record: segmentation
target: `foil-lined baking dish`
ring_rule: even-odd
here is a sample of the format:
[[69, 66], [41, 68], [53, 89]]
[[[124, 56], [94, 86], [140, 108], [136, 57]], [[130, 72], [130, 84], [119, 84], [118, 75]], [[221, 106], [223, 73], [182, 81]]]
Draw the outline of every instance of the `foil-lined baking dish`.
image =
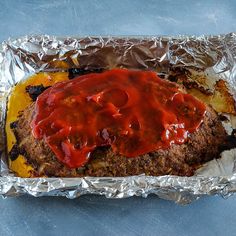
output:
[[[222, 153], [221, 158], [207, 163], [192, 177], [165, 176], [155, 177], [145, 175], [113, 178], [107, 177], [100, 178], [96, 177], [72, 178], [25, 178], [17, 177], [9, 170], [6, 148], [5, 122], [8, 96], [15, 84], [38, 72], [45, 71], [51, 72], [65, 71], [71, 68], [98, 68], [109, 69], [117, 67], [147, 70], [154, 70], [161, 76], [165, 77], [177, 70], [184, 70], [191, 74], [191, 80], [196, 82], [202, 88], [213, 94], [217, 80], [224, 81], [233, 99], [233, 103], [228, 104], [228, 100], [224, 100], [222, 113], [229, 118], [224, 125], [229, 134], [235, 129], [234, 98], [236, 88], [236, 65], [235, 61], [236, 51], [236, 35], [232, 33], [227, 35], [192, 37], [88, 37], [82, 38], [44, 36], [27, 36], [14, 40], [8, 40], [2, 43], [0, 54], [0, 106], [1, 132], [0, 139], [1, 161], [0, 194], [4, 197], [25, 194], [36, 196], [65, 196], [69, 198], [75, 198], [84, 194], [97, 194], [112, 198], [122, 198], [136, 195], [145, 197], [149, 194], [155, 194], [161, 198], [184, 204], [188, 203], [204, 195], [218, 194], [225, 197], [236, 191], [236, 150], [232, 149]], [[225, 114], [230, 109], [229, 114]]]

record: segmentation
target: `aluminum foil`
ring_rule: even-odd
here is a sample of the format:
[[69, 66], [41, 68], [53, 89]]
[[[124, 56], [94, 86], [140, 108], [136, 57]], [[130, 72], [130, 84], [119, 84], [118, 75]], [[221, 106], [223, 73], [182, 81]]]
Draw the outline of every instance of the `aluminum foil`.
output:
[[[236, 150], [234, 149], [223, 152], [221, 158], [207, 163], [197, 171], [195, 176], [191, 177], [166, 176], [154, 177], [145, 175], [113, 178], [107, 177], [100, 178], [96, 177], [72, 178], [23, 178], [17, 177], [8, 170], [7, 161], [5, 131], [4, 133], [7, 98], [13, 86], [18, 82], [39, 71], [59, 71], [77, 67], [110, 69], [115, 67], [119, 67], [149, 70], [154, 70], [161, 74], [167, 75], [171, 68], [188, 68], [210, 74], [208, 84], [209, 90], [218, 78], [226, 80], [232, 94], [236, 94], [236, 34], [232, 33], [227, 35], [192, 37], [88, 37], [84, 38], [74, 37], [56, 37], [44, 35], [40, 36], [27, 36], [14, 40], [10, 39], [2, 43], [0, 51], [0, 111], [1, 127], [0, 142], [1, 160], [0, 195], [4, 197], [26, 194], [37, 196], [64, 196], [68, 198], [75, 198], [84, 194], [93, 194], [104, 195], [109, 198], [122, 198], [134, 196], [146, 197], [150, 194], [155, 194], [161, 198], [171, 200], [183, 204], [189, 203], [204, 195], [212, 195], [217, 194], [226, 197], [236, 192]], [[234, 125], [230, 124], [231, 130]]]

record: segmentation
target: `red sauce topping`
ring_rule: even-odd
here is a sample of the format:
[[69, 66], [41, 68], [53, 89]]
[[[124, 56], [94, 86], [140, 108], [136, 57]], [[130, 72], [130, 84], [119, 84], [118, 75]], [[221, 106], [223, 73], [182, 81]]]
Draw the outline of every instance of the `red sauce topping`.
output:
[[97, 147], [110, 145], [114, 151], [127, 157], [134, 157], [159, 149], [167, 148], [173, 143], [178, 144], [182, 144], [188, 139], [188, 134], [194, 132], [202, 123], [206, 108], [204, 104], [193, 97], [180, 91], [176, 84], [160, 79], [154, 72], [134, 71], [123, 69], [114, 69], [100, 74], [94, 73], [78, 77], [70, 81], [66, 81], [58, 83], [46, 90], [38, 97], [35, 107], [35, 113], [31, 125], [34, 137], [38, 139], [44, 139], [48, 145], [60, 161], [71, 168], [81, 167], [87, 162], [91, 153]]

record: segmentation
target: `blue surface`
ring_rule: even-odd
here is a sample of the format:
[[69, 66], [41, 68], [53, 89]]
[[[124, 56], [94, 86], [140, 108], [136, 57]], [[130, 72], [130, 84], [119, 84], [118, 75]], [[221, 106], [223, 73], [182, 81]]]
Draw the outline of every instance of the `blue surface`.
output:
[[[115, 235], [163, 235], [167, 236], [178, 235], [206, 235], [210, 236], [225, 235], [236, 235], [236, 198], [232, 197], [226, 200], [216, 197], [207, 197], [199, 200], [187, 206], [179, 206], [171, 202], [161, 200], [154, 196], [150, 196], [146, 199], [136, 198], [113, 200], [95, 196], [87, 196], [74, 200], [70, 200], [59, 198], [41, 198], [25, 197], [5, 199], [0, 199], [0, 235]], [[236, 31], [236, 1], [200, 1], [174, 0], [146, 1], [142, 0], [138, 1], [118, 0], [119, 1], [99, 0], [94, 1], [88, 0], [81, 1], [59, 0], [48, 1], [24, 0], [0, 0], [0, 41], [12, 37], [16, 37], [27, 34], [80, 35], [144, 35], [213, 34], [225, 33]]]
[[187, 206], [179, 206], [172, 202], [161, 200], [154, 196], [151, 196], [146, 199], [136, 197], [127, 199], [106, 199], [102, 197], [92, 196], [84, 196], [79, 199], [71, 200], [60, 198], [51, 198], [45, 197], [36, 199], [28, 197], [24, 197], [2, 200], [0, 203], [1, 216], [0, 217], [0, 229], [1, 235], [44, 235], [48, 236], [53, 235], [75, 235], [102, 236], [107, 235], [111, 236], [132, 235], [146, 235], [185, 236], [189, 235], [194, 236], [218, 236], [235, 235], [235, 209], [236, 199], [232, 198], [225, 200], [218, 197], [207, 197], [191, 204]]

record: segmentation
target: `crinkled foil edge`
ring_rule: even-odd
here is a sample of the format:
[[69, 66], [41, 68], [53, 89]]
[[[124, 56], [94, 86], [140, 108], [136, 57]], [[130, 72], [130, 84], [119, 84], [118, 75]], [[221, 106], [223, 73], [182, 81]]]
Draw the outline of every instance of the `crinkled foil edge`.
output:
[[24, 178], [16, 177], [8, 170], [5, 147], [5, 137], [4, 132], [7, 96], [14, 84], [39, 71], [59, 71], [63, 69], [55, 65], [54, 61], [62, 61], [69, 67], [88, 66], [92, 67], [97, 66], [105, 68], [121, 67], [158, 70], [167, 74], [169, 66], [176, 67], [186, 67], [200, 69], [210, 68], [218, 75], [227, 80], [231, 90], [235, 95], [236, 87], [236, 65], [235, 61], [236, 51], [236, 35], [232, 33], [227, 35], [192, 37], [183, 36], [175, 37], [86, 37], [57, 37], [45, 35], [27, 36], [14, 40], [10, 39], [2, 43], [0, 54], [0, 111], [1, 133], [0, 140], [1, 160], [0, 195], [6, 197], [27, 194], [34, 196], [64, 196], [71, 199], [86, 194], [93, 194], [104, 195], [108, 198], [124, 198], [134, 196], [146, 197], [150, 194], [155, 194], [161, 198], [171, 200], [181, 204], [189, 203], [204, 195], [211, 195], [218, 194], [224, 197], [229, 196], [236, 191], [236, 173], [235, 169], [236, 157], [236, 150], [230, 150], [230, 155], [226, 154], [222, 162], [221, 159], [212, 161], [212, 166], [216, 165], [219, 171], [212, 174], [207, 170], [204, 175], [189, 177], [167, 176], [154, 177], [142, 175], [138, 176], [112, 178], [108, 177], [60, 178]]

